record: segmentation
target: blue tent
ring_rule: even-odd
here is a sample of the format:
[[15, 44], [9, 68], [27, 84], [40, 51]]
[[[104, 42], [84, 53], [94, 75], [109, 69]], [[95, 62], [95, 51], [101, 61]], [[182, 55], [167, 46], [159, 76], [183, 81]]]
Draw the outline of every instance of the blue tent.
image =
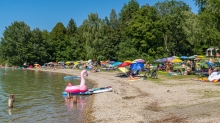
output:
[[131, 70], [137, 71], [142, 69], [143, 67], [144, 69], [144, 64], [140, 62], [136, 62], [138, 63], [134, 63], [130, 66]]
[[181, 56], [180, 58], [183, 59], [187, 59], [189, 57], [185, 56]]

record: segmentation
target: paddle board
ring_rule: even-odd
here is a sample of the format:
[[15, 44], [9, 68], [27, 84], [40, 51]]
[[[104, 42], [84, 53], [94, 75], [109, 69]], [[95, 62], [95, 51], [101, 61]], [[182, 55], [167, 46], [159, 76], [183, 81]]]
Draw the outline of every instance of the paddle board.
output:
[[80, 76], [64, 76], [64, 80], [77, 80], [81, 78]]
[[[112, 87], [110, 86], [106, 87], [98, 88], [92, 88], [87, 90], [89, 91], [83, 92], [71, 93], [71, 95], [89, 95], [98, 93], [107, 92], [112, 90]], [[63, 92], [62, 95], [67, 95], [67, 92]]]
[[112, 87], [110, 85], [109, 87], [101, 88], [97, 89], [91, 92], [93, 92], [93, 94], [99, 93], [106, 92], [113, 90], [112, 89]]
[[[92, 93], [93, 92], [85, 91], [87, 92], [83, 92], [71, 93], [71, 95], [91, 95]], [[63, 92], [62, 94], [63, 96], [67, 96], [67, 92]]]

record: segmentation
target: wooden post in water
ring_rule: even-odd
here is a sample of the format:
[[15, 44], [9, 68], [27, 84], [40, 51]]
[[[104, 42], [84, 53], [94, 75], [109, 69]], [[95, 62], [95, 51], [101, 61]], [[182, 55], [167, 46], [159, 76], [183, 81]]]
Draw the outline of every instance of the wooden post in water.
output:
[[71, 97], [71, 95], [69, 91], [67, 94], [67, 98], [70, 99]]
[[8, 106], [9, 108], [13, 108], [13, 102], [15, 101], [14, 94], [10, 94], [8, 101]]
[[73, 96], [73, 103], [77, 103], [77, 96]]

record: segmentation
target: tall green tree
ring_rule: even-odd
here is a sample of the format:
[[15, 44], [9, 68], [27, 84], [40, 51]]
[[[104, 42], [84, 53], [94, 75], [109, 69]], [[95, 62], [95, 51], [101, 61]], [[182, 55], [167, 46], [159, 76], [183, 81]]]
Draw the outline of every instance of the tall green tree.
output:
[[81, 28], [82, 28], [83, 32], [83, 37], [85, 41], [86, 59], [90, 59], [95, 58], [93, 59], [98, 59], [99, 53], [100, 52], [102, 47], [101, 48], [102, 44], [102, 36], [100, 32], [101, 19], [99, 18], [97, 13], [95, 14], [92, 13], [88, 15], [88, 19], [84, 20], [84, 21]]
[[183, 11], [182, 14], [183, 17], [184, 15], [184, 20], [181, 25], [183, 29], [187, 42], [188, 40], [188, 44], [187, 46], [192, 49], [193, 54], [203, 54], [203, 49], [206, 48], [207, 48], [206, 41], [207, 43], [206, 35], [207, 35], [205, 30], [207, 30], [208, 29], [203, 27], [205, 27], [205, 22], [204, 24], [202, 20], [201, 22], [201, 16], [190, 11]]
[[189, 55], [187, 54], [180, 54], [183, 53], [189, 53], [190, 55], [190, 48], [188, 48], [186, 44], [189, 42], [186, 42], [184, 34], [182, 29], [181, 24], [184, 19], [184, 17], [180, 15], [182, 11], [190, 11], [190, 9], [188, 5], [182, 1], [177, 1], [173, 0], [169, 1], [167, 0], [163, 2], [159, 2], [154, 5], [157, 9], [158, 14], [157, 15], [160, 19], [161, 26], [163, 34], [162, 35], [162, 36], [164, 40], [164, 47], [166, 50], [166, 54], [169, 55]]
[[28, 57], [30, 63], [39, 62], [40, 62], [40, 59], [41, 51], [45, 49], [43, 48], [42, 50], [41, 47], [42, 49], [41, 45], [42, 43], [41, 42], [43, 39], [41, 34], [41, 30], [38, 28], [37, 28], [32, 31], [30, 41], [33, 43], [29, 43], [27, 49], [28, 47], [28, 53], [26, 54]]
[[204, 11], [207, 4], [207, 0], [194, 0], [196, 5], [198, 6], [199, 10], [199, 12], [203, 12]]
[[35, 28], [31, 33], [31, 37], [30, 41], [33, 43], [29, 43], [27, 46], [28, 52], [26, 54], [27, 59], [28, 57], [27, 61], [28, 63], [32, 63], [36, 62], [40, 64], [42, 64], [52, 61], [50, 60], [51, 56], [50, 58], [48, 51], [49, 51], [48, 32], [46, 30], [42, 31], [38, 28]]
[[85, 37], [87, 36], [84, 36], [85, 32], [84, 34], [84, 30], [86, 26], [87, 25], [83, 25], [83, 24], [77, 29], [76, 34], [74, 37], [73, 41], [70, 42], [77, 45], [73, 45], [77, 47], [75, 48], [74, 49], [74, 53], [75, 51], [74, 58], [77, 60], [82, 60], [87, 59], [86, 56], [87, 56], [86, 43], [86, 39]]
[[134, 47], [132, 42], [131, 39], [128, 38], [128, 39], [124, 41], [119, 44], [119, 51], [117, 53], [118, 59], [119, 61], [132, 60], [138, 58], [139, 54], [136, 48]]
[[159, 19], [157, 16], [157, 12], [155, 7], [152, 7], [148, 5], [144, 5], [146, 6], [142, 6], [133, 16], [133, 18], [129, 23], [127, 28], [125, 28], [126, 35], [131, 39], [132, 39], [132, 43], [139, 53], [138, 52], [139, 57], [145, 57], [146, 54], [148, 54], [152, 56], [155, 56], [157, 49], [157, 47], [161, 46], [162, 41], [160, 37], [161, 33], [160, 30], [160, 26]]
[[100, 30], [101, 30], [101, 34], [103, 38], [102, 45], [102, 51], [99, 53], [101, 54], [100, 58], [102, 58], [102, 60], [108, 59], [112, 60], [116, 60], [118, 59], [116, 55], [116, 51], [118, 51], [120, 40], [120, 29], [119, 24], [118, 17], [115, 10], [113, 9], [110, 14], [109, 20], [106, 16], [102, 21], [102, 24]]
[[69, 41], [68, 43], [66, 39], [65, 41], [66, 33], [66, 29], [64, 25], [60, 22], [58, 22], [54, 28], [52, 30], [50, 34], [51, 45], [53, 49], [54, 52], [51, 52], [54, 54], [51, 54], [54, 58], [55, 61], [61, 61], [66, 60], [66, 55], [65, 53], [66, 45], [69, 45]]
[[129, 4], [124, 4], [124, 6], [122, 8], [120, 13], [119, 14], [119, 19], [120, 25], [122, 29], [123, 30], [126, 26], [127, 28], [128, 22], [132, 20], [133, 16], [134, 13], [139, 10], [140, 7], [138, 2], [135, 0], [131, 0], [127, 3]]
[[49, 40], [50, 42], [49, 36], [49, 32], [47, 30], [43, 30], [41, 33], [42, 37], [41, 46], [42, 44], [42, 49], [40, 53], [41, 64], [42, 63], [47, 63], [53, 61], [53, 59], [51, 55], [50, 54], [50, 48], [51, 48], [50, 44]]
[[219, 43], [220, 37], [220, 32], [219, 34], [220, 28], [220, 13], [219, 15], [220, 7], [220, 1], [218, 0], [216, 1], [210, 0], [205, 1], [207, 2], [207, 6], [204, 12], [202, 12], [201, 17], [202, 22], [203, 20], [204, 26], [202, 27], [206, 28], [206, 32], [209, 43], [212, 46], [216, 46], [214, 47], [218, 46], [219, 48], [220, 42]]
[[207, 0], [206, 2], [204, 11], [202, 11], [199, 15], [200, 19], [202, 23], [201, 27], [203, 27], [203, 31], [205, 36], [204, 37], [204, 38], [206, 41], [207, 48], [212, 47], [219, 47], [220, 43], [219, 44], [220, 36], [220, 10], [220, 1]]
[[139, 10], [139, 3], [135, 0], [130, 0], [126, 5], [125, 3], [121, 10], [119, 14], [119, 18], [118, 18], [120, 26], [119, 24], [119, 26], [120, 32], [119, 30], [120, 34], [120, 40], [118, 49], [119, 49], [116, 54], [117, 54], [117, 56], [119, 60], [126, 59], [127, 54], [126, 56], [124, 53], [128, 51], [125, 50], [133, 49], [132, 52], [132, 54], [136, 53], [136, 56], [138, 53], [136, 49], [135, 48], [133, 44], [132, 46], [132, 40], [130, 36], [126, 35], [126, 28], [129, 26], [130, 20], [131, 22], [134, 16], [134, 13]]
[[75, 21], [71, 18], [67, 26], [67, 35], [68, 35], [65, 40], [67, 41], [64, 41], [69, 43], [69, 45], [67, 45], [66, 50], [66, 59], [71, 60], [75, 60], [79, 58], [79, 51], [80, 49], [79, 44], [79, 40], [75, 37], [79, 36], [77, 34], [77, 27]]
[[28, 52], [26, 47], [27, 45], [27, 44], [31, 43], [30, 41], [31, 31], [29, 26], [23, 22], [21, 22], [15, 21], [15, 22], [10, 25], [11, 26], [6, 27], [6, 29], [3, 34], [3, 38], [1, 40], [0, 49], [2, 57], [3, 58], [7, 59], [9, 63], [13, 64], [14, 65], [21, 65], [27, 60], [26, 53]]
[[76, 32], [77, 28], [75, 21], [71, 18], [67, 26], [67, 34], [70, 36], [74, 36]]

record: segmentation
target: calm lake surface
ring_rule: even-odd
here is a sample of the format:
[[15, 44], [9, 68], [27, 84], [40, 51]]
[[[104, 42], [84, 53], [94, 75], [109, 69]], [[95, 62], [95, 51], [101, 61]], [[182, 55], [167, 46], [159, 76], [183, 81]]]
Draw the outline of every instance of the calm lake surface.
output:
[[[68, 81], [64, 81], [63, 78], [65, 74], [38, 71], [26, 70], [13, 70], [10, 68], [6, 69], [0, 69], [0, 122], [32, 122], [30, 123], [37, 122], [53, 122], [78, 123], [84, 121], [85, 117], [82, 112], [85, 109], [86, 103], [88, 100], [89, 96], [78, 96], [78, 104], [73, 104], [71, 100], [65, 99], [62, 95], [62, 93], [69, 82], [70, 82], [74, 85], [80, 84], [80, 80]], [[8, 100], [9, 94], [14, 94], [15, 96], [14, 108], [8, 109]], [[86, 81], [87, 87], [92, 89], [92, 83]], [[5, 71], [7, 72], [5, 75]]]

